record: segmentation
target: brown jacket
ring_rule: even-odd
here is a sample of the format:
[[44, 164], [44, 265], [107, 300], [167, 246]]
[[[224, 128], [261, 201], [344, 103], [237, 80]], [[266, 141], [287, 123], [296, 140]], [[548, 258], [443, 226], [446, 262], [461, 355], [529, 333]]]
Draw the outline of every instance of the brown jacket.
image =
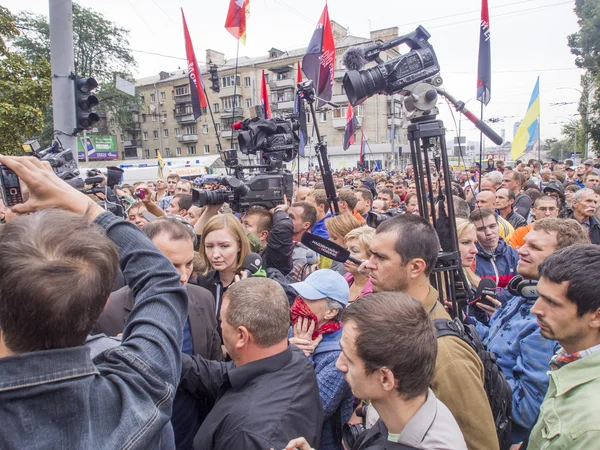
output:
[[[215, 299], [207, 289], [187, 283], [186, 287], [188, 294], [188, 316], [191, 330], [193, 354], [198, 354], [207, 359], [220, 361], [222, 359], [221, 340], [217, 331], [217, 325], [215, 313]], [[133, 294], [129, 287], [126, 286], [111, 294], [107, 305], [94, 326], [92, 333], [103, 333], [109, 336], [115, 336], [123, 332], [124, 326], [134, 304]]]
[[[434, 376], [430, 385], [437, 398], [445, 404], [454, 416], [463, 434], [469, 450], [499, 450], [499, 445], [492, 413], [484, 387], [484, 372], [483, 363], [471, 347], [459, 338], [454, 336], [445, 336], [438, 339], [438, 351]], [[428, 295], [422, 304], [433, 320], [438, 319], [451, 319], [438, 299], [438, 292], [431, 286]]]

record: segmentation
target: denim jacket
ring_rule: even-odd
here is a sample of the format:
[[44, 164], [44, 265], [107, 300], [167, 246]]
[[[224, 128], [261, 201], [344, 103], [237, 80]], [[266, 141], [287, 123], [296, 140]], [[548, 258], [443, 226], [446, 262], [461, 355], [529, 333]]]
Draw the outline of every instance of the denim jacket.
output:
[[109, 213], [103, 213], [95, 220], [119, 248], [121, 270], [134, 294], [135, 304], [124, 330], [121, 345], [103, 352], [92, 360], [89, 347], [84, 346], [21, 354], [0, 358], [0, 449], [139, 449], [174, 448], [174, 442], [160, 442], [163, 430], [170, 420], [173, 396], [180, 377], [181, 361], [182, 330], [187, 313], [187, 295], [173, 266], [136, 227]]

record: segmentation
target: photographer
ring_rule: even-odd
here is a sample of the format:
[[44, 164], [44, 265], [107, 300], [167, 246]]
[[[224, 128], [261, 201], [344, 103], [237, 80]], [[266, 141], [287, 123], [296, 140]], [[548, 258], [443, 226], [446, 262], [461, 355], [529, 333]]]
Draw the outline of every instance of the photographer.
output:
[[[132, 225], [108, 212], [57, 177], [48, 164], [35, 159], [0, 156], [0, 162], [14, 171], [30, 189], [30, 200], [11, 209], [18, 214], [37, 212], [30, 216], [17, 218], [3, 228], [0, 238], [0, 375], [3, 387], [0, 391], [0, 440], [2, 447], [17, 448], [96, 448], [100, 442], [107, 448], [173, 448], [168, 442], [160, 441], [161, 435], [170, 418], [173, 394], [180, 377], [182, 332], [187, 313], [187, 295], [171, 262], [144, 236]], [[104, 307], [117, 272], [119, 257], [122, 270], [134, 295], [134, 305], [124, 330], [122, 344], [91, 359], [89, 348], [84, 345], [88, 334]], [[148, 266], [154, 269], [151, 276], [147, 270]]]

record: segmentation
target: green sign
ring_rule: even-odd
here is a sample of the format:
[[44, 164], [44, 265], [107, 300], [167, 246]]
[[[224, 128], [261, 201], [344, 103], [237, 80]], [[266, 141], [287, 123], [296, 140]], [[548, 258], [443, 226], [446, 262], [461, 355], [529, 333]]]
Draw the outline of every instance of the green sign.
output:
[[116, 140], [116, 136], [90, 135], [85, 140], [83, 136], [78, 136], [77, 143], [78, 141], [78, 160], [85, 160], [84, 145], [87, 147], [88, 157], [89, 160], [104, 160], [102, 159], [111, 160], [118, 159], [118, 154]]

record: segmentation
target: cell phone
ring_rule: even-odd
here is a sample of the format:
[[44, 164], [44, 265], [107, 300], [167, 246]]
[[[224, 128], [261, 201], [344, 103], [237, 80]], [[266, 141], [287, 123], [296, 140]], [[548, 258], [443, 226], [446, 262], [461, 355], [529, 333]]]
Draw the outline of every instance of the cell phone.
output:
[[134, 191], [134, 196], [142, 200], [144, 200], [146, 196], [145, 190], [141, 189]]
[[13, 170], [4, 165], [0, 164], [0, 187], [2, 191], [2, 196], [4, 204], [8, 207], [10, 207], [23, 202], [23, 198], [18, 176], [16, 174]]

